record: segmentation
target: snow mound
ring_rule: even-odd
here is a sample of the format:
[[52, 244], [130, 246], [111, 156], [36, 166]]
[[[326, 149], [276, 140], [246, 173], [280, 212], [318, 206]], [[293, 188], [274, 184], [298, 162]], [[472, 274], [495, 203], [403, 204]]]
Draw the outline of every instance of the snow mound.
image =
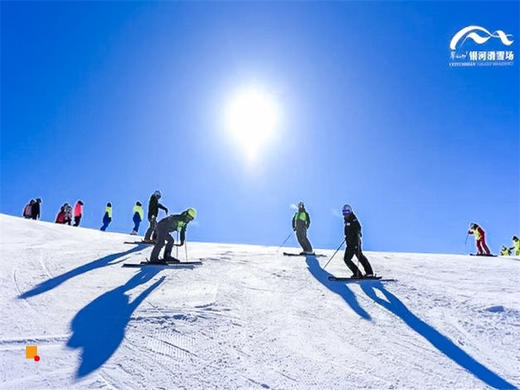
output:
[[[362, 388], [425, 389], [454, 388], [512, 388], [520, 386], [520, 356], [518, 346], [520, 338], [520, 262], [512, 258], [478, 258], [470, 256], [366, 252], [377, 273], [398, 281], [385, 283], [374, 281], [348, 284], [328, 281], [330, 275], [349, 276], [339, 255], [323, 270], [327, 258], [285, 257], [273, 247], [208, 243], [188, 243], [189, 259], [202, 259], [203, 265], [189, 269], [165, 269], [161, 267], [123, 268], [124, 262], [138, 263], [150, 254], [150, 246], [123, 244], [134, 237], [0, 215], [1, 237], [0, 296], [0, 387], [8, 389], [114, 388], [118, 389], [169, 388], [266, 388], [287, 389]], [[25, 358], [25, 346], [37, 345], [40, 362]], [[317, 251], [330, 256], [333, 251]]]

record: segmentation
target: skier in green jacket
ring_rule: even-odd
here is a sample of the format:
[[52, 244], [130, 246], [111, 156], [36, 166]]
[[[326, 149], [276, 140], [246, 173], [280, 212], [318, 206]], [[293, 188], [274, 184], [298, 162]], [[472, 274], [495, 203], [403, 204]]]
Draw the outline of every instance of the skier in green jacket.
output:
[[[150, 263], [165, 263], [168, 261], [178, 262], [178, 259], [176, 259], [171, 256], [171, 252], [174, 245], [174, 239], [170, 233], [174, 231], [180, 232], [180, 243], [178, 246], [184, 245], [185, 239], [185, 234], [188, 223], [195, 219], [196, 215], [196, 209], [190, 208], [179, 214], [175, 215], [171, 215], [162, 219], [157, 225], [156, 229], [157, 235], [157, 240], [150, 257]], [[163, 259], [160, 261], [158, 257], [161, 250], [165, 244], [166, 241], [166, 246]]]
[[512, 238], [513, 243], [513, 247], [510, 249], [512, 250], [514, 255], [516, 256], [520, 256], [520, 240], [515, 234]]
[[307, 237], [307, 231], [310, 225], [310, 216], [306, 210], [303, 202], [299, 202], [298, 206], [298, 210], [293, 217], [292, 221], [292, 225], [293, 229], [296, 233], [297, 239], [303, 250], [304, 251], [299, 254], [304, 255], [312, 255], [314, 252], [311, 244]]

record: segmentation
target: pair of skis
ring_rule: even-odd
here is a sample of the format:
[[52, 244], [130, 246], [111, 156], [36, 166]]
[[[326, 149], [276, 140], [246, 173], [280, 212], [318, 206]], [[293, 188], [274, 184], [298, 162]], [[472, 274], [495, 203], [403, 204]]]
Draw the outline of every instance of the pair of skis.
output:
[[297, 257], [299, 256], [303, 257], [307, 256], [318, 257], [326, 257], [326, 255], [322, 254], [308, 253], [310, 254], [299, 253], [295, 253], [283, 252], [283, 255], [286, 256], [292, 256]]
[[125, 241], [124, 244], [132, 244], [136, 245], [141, 244], [151, 245], [155, 245], [155, 242], [151, 241], [146, 241], [140, 240], [142, 241]]
[[[327, 279], [330, 281], [341, 282], [356, 282], [377, 281], [385, 282], [388, 281], [396, 281], [396, 279], [383, 279], [382, 276], [378, 276], [374, 275], [369, 277], [339, 277], [331, 276]], [[307, 256], [322, 257], [326, 257], [326, 255], [320, 254], [300, 254], [284, 252], [283, 255], [288, 256]]]
[[344, 282], [357, 282], [378, 281], [383, 282], [398, 281], [395, 279], [385, 279], [381, 276], [359, 277], [341, 277], [329, 276], [328, 279], [329, 281]]
[[[143, 261], [139, 263], [127, 263], [123, 264], [123, 267], [128, 267], [137, 268], [149, 266], [157, 266], [169, 268], [177, 268], [190, 267], [198, 265], [202, 265], [202, 261], [181, 261], [177, 259], [171, 261], [161, 262], [157, 262], [155, 263], [148, 261], [148, 258], [147, 261]], [[151, 241], [146, 241], [140, 240], [142, 241], [125, 241], [124, 244], [143, 245], [141, 244], [150, 245], [155, 245], [155, 242]]]
[[149, 266], [156, 266], [168, 268], [173, 268], [192, 267], [198, 265], [202, 265], [202, 261], [176, 261], [156, 262], [145, 261], [138, 263], [127, 263], [123, 264], [123, 267], [130, 267], [137, 268]]

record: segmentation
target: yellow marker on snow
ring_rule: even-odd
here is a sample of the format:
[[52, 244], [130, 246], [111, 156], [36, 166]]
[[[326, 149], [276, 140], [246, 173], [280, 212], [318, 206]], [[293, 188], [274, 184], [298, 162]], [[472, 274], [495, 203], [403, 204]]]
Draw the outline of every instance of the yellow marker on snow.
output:
[[37, 346], [32, 345], [30, 346], [26, 346], [26, 359], [34, 359], [37, 354]]

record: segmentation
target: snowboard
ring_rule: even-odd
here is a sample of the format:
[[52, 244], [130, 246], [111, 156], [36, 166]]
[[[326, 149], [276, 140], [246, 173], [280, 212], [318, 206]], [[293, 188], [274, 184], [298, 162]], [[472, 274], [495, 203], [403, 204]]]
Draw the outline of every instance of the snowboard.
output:
[[359, 278], [351, 277], [341, 277], [329, 276], [328, 280], [332, 281], [349, 282], [353, 282], [374, 281], [396, 281], [396, 279], [383, 279], [382, 276], [364, 277]]
[[296, 257], [300, 256], [303, 257], [307, 256], [320, 257], [326, 257], [326, 255], [320, 254], [312, 254], [304, 255], [306, 254], [293, 253], [283, 252], [283, 255], [286, 256], [292, 256]]
[[155, 245], [155, 243], [153, 242], [137, 241], [125, 241], [124, 244], [142, 244], [151, 245]]
[[491, 254], [470, 254], [470, 256], [476, 256], [491, 257], [497, 257], [497, 255]]

